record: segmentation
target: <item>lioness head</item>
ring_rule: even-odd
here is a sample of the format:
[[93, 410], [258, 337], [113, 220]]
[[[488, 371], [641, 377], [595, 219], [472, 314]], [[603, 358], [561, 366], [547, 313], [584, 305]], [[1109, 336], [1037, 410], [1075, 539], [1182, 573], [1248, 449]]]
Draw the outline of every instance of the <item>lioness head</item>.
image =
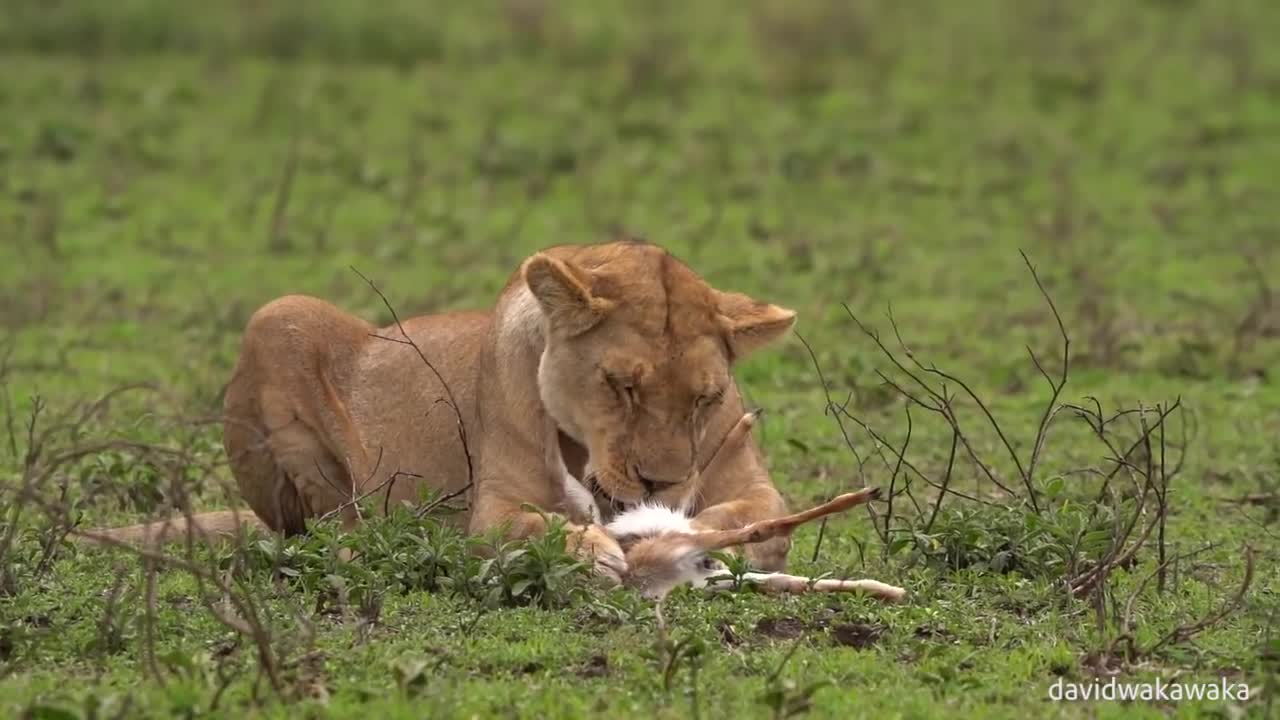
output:
[[538, 370], [538, 386], [544, 407], [563, 434], [586, 451], [585, 481], [593, 491], [624, 507], [647, 499], [672, 507], [687, 507], [696, 492], [698, 449], [709, 423], [727, 396], [735, 392], [730, 370], [737, 360], [782, 336], [794, 324], [795, 312], [739, 294], [716, 290], [665, 250], [642, 242], [624, 241], [602, 245], [552, 248], [525, 261], [522, 277], [545, 317], [545, 345]]

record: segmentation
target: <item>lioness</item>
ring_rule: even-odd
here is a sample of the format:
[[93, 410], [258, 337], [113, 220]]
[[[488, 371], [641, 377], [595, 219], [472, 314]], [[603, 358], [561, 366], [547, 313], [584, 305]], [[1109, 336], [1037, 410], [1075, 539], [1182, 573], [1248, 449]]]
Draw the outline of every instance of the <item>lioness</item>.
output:
[[[241, 355], [224, 396], [224, 445], [240, 492], [262, 524], [287, 534], [302, 533], [307, 520], [337, 510], [348, 524], [357, 521], [351, 500], [377, 488], [377, 505], [417, 500], [425, 487], [443, 494], [466, 490], [468, 512], [460, 514], [472, 534], [503, 526], [511, 539], [542, 532], [545, 518], [525, 504], [553, 513], [567, 511], [562, 472], [568, 470], [608, 506], [619, 509], [647, 500], [687, 510], [699, 529], [731, 529], [788, 512], [750, 438], [705, 477], [698, 472], [745, 411], [730, 371], [735, 361], [783, 336], [795, 322], [794, 311], [714, 288], [665, 250], [643, 241], [625, 240], [596, 245], [551, 247], [525, 260], [503, 289], [492, 311], [442, 313], [411, 318], [402, 325], [434, 370], [393, 326], [381, 329], [311, 296], [290, 295], [274, 300], [253, 313], [244, 334]], [[623, 552], [599, 523], [570, 523], [571, 541], [601, 575], [617, 580], [626, 570]], [[780, 538], [744, 548], [754, 566], [781, 571], [790, 541]], [[195, 517], [203, 531], [227, 531], [229, 513], [211, 513]], [[451, 394], [463, 425], [445, 403]], [[470, 460], [460, 440], [466, 434]]]

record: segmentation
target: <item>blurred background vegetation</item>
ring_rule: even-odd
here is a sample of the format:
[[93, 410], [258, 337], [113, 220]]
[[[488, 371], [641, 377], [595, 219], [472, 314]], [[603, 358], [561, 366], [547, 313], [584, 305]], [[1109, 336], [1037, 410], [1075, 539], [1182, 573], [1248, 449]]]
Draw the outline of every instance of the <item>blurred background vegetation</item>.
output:
[[1256, 346], [1277, 333], [1274, 310], [1258, 309], [1274, 266], [1277, 143], [1277, 15], [1266, 0], [1101, 2], [838, 2], [834, 0], [607, 3], [539, 0], [470, 3], [223, 1], [196, 6], [152, 0], [8, 0], [0, 17], [0, 107], [6, 116], [0, 210], [7, 219], [0, 280], [5, 324], [20, 328], [24, 353], [91, 320], [113, 327], [111, 353], [131, 352], [147, 373], [191, 379], [166, 351], [150, 359], [156, 325], [212, 343], [182, 362], [229, 364], [232, 337], [253, 307], [284, 291], [310, 291], [376, 316], [379, 305], [347, 268], [354, 263], [385, 284], [406, 312], [487, 303], [522, 256], [545, 244], [594, 241], [621, 227], [670, 247], [713, 280], [797, 306], [805, 329], [821, 334], [843, 319], [838, 302], [878, 314], [890, 299], [902, 320], [948, 336], [921, 338], [978, 362], [1003, 382], [1021, 363], [1019, 347], [1046, 334], [1015, 250], [1027, 248], [1062, 298], [1083, 361], [1182, 377], [1257, 375], [1274, 355]]

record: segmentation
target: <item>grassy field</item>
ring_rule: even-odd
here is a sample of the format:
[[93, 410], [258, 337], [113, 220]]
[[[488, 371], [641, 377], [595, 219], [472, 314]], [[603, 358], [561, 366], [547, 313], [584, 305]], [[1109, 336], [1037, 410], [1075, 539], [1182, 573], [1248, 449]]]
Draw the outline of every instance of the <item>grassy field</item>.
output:
[[[788, 717], [1278, 717], [1280, 684], [1280, 297], [1280, 6], [1266, 0], [859, 2], [770, 0], [630, 3], [524, 0], [469, 3], [211, 2], [204, 7], [151, 0], [7, 1], [0, 16], [0, 378], [0, 714], [10, 717]], [[909, 588], [910, 602], [889, 608], [864, 597], [676, 593], [656, 612], [632, 593], [597, 588], [551, 538], [484, 568], [456, 533], [400, 514], [341, 539], [329, 525], [289, 544], [258, 537], [244, 550], [173, 552], [185, 565], [70, 544], [67, 531], [170, 514], [186, 493], [201, 510], [231, 504], [216, 417], [244, 324], [255, 307], [287, 291], [319, 295], [379, 323], [391, 317], [352, 267], [374, 280], [402, 315], [489, 304], [523, 257], [545, 245], [602, 240], [622, 228], [668, 247], [712, 282], [798, 310], [798, 336], [743, 364], [737, 379], [767, 417], [757, 430], [779, 487], [795, 506], [869, 483], [899, 494], [862, 512], [796, 533], [793, 571], [872, 577]], [[1051, 702], [1052, 685], [1114, 677], [1124, 681], [1247, 683], [1248, 701]], [[1062, 342], [1050, 297], [1071, 340], [1065, 387]], [[340, 543], [359, 549], [367, 563], [339, 562]]]

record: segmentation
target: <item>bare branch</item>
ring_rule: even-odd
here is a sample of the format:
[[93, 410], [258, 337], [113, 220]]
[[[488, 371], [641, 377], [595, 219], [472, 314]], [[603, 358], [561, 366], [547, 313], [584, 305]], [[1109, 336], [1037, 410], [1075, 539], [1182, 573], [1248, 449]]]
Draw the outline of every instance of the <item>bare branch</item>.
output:
[[354, 267], [350, 268], [377, 294], [392, 317], [395, 324], [403, 339], [397, 340], [375, 333], [371, 336], [381, 339], [408, 345], [412, 347], [425, 367], [433, 374], [442, 387], [446, 398], [440, 398], [436, 402], [444, 401], [454, 414], [459, 438], [466, 461], [468, 474], [467, 490], [474, 486], [475, 477], [473, 460], [462, 412], [450, 386], [436, 367], [426, 356], [420, 347], [406, 331], [396, 311], [385, 295], [375, 283]]
[[1245, 546], [1245, 575], [1237, 592], [1216, 612], [1193, 623], [1180, 626], [1169, 633], [1151, 647], [1147, 654], [1153, 654], [1162, 648], [1170, 644], [1184, 642], [1217, 624], [1239, 608], [1243, 602], [1244, 597], [1252, 583], [1254, 571], [1254, 552], [1252, 546]]

